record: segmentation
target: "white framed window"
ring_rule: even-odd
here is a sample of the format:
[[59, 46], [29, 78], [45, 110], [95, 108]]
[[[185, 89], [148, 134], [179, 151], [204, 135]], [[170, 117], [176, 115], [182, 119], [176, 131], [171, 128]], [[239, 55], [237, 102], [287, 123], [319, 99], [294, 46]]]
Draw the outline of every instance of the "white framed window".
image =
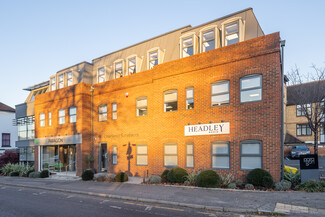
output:
[[73, 83], [72, 71], [68, 71], [70, 72], [67, 72], [67, 86], [71, 86]]
[[156, 50], [149, 53], [149, 69], [151, 69], [156, 65], [158, 65], [158, 50]]
[[176, 167], [178, 165], [177, 144], [173, 143], [168, 143], [164, 144], [164, 166], [167, 167]]
[[218, 81], [211, 84], [211, 105], [212, 107], [216, 106], [225, 105], [229, 104], [229, 92], [230, 88], [229, 85], [229, 81], [225, 80], [227, 81]]
[[216, 142], [212, 142], [211, 147], [212, 145], [212, 150], [211, 154], [212, 154], [211, 158], [212, 158], [211, 162], [213, 170], [214, 169], [229, 169], [230, 167], [230, 161], [229, 142], [218, 141]]
[[117, 103], [112, 103], [112, 120], [116, 120], [117, 118]]
[[100, 105], [98, 108], [99, 112], [99, 121], [106, 121], [107, 119], [107, 106], [105, 103], [104, 105]]
[[194, 168], [194, 144], [192, 143], [186, 143], [186, 167], [189, 168]]
[[262, 142], [257, 140], [247, 140], [241, 142], [241, 170], [251, 170], [257, 168], [262, 168]]
[[129, 58], [128, 61], [128, 75], [131, 75], [137, 73], [136, 64], [136, 57], [131, 57], [133, 58]]
[[45, 125], [45, 113], [40, 113], [40, 127], [44, 127]]
[[182, 57], [185, 57], [193, 55], [194, 53], [193, 36], [189, 36], [191, 37], [183, 38], [182, 41]]
[[106, 74], [105, 71], [105, 67], [102, 67], [98, 68], [98, 73], [97, 71], [98, 75], [98, 83], [105, 82], [106, 81], [105, 74]]
[[55, 77], [52, 77], [51, 80], [51, 91], [54, 91], [56, 88], [56, 81]]
[[117, 147], [118, 146], [114, 145], [112, 147], [112, 163], [113, 165], [117, 165]]
[[77, 119], [77, 109], [74, 105], [73, 107], [70, 107], [69, 110], [69, 119], [70, 123], [76, 123]]
[[177, 96], [177, 90], [169, 90], [164, 92], [164, 112], [168, 112], [177, 111], [178, 107]]
[[146, 116], [147, 114], [147, 97], [140, 97], [136, 99], [136, 108], [137, 116]]
[[58, 77], [58, 88], [60, 89], [64, 87], [64, 74], [60, 74]]
[[202, 33], [202, 52], [210, 51], [211, 50], [215, 49], [216, 45], [215, 47], [215, 40], [216, 42], [215, 37], [215, 30], [213, 29], [211, 29]]
[[62, 125], [60, 124], [65, 124], [65, 109], [60, 109], [58, 113], [59, 115], [58, 114], [59, 118], [59, 124]]
[[296, 105], [296, 116], [305, 116], [305, 112], [307, 111], [309, 115], [310, 113], [311, 115], [312, 107], [310, 103], [307, 104], [300, 105]]
[[262, 99], [262, 75], [248, 75], [250, 76], [246, 76], [240, 79], [240, 102], [243, 103], [250, 102], [261, 101]]
[[311, 136], [312, 134], [311, 128], [310, 128], [308, 124], [296, 124], [296, 135], [299, 136]]
[[225, 46], [231, 45], [239, 42], [239, 23], [240, 22], [236, 21], [225, 25], [225, 36], [224, 40], [225, 42]]
[[138, 166], [147, 166], [148, 164], [148, 154], [147, 145], [145, 144], [137, 144], [136, 149], [137, 149], [136, 156], [136, 162]]
[[186, 109], [189, 110], [194, 109], [194, 87], [190, 87], [186, 88]]
[[118, 78], [123, 77], [123, 61], [118, 61], [120, 62], [116, 62], [115, 65], [115, 78]]
[[52, 121], [51, 112], [48, 113], [49, 121], [49, 126], [53, 125], [52, 124]]

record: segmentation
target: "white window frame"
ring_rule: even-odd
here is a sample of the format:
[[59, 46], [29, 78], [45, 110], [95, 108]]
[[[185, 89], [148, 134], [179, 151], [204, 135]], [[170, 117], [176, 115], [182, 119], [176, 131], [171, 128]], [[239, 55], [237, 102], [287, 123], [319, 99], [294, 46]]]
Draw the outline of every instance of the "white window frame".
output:
[[[138, 69], [137, 68], [137, 56], [133, 56], [128, 58], [127, 59], [127, 66], [128, 64], [127, 69], [127, 75], [129, 75], [136, 74]], [[131, 60], [134, 59], [134, 64], [130, 64], [130, 60]], [[135, 67], [134, 68], [133, 72], [130, 72], [131, 67]]]
[[[256, 168], [263, 168], [263, 162], [262, 145], [262, 141], [258, 140], [245, 140], [240, 142], [240, 170], [252, 170]], [[251, 158], [255, 158], [259, 157], [260, 159], [260, 167], [250, 168], [243, 168], [243, 158]], [[243, 147], [244, 145], [248, 145], [251, 144], [258, 144], [259, 146], [259, 153], [257, 154], [243, 154]]]
[[[187, 92], [185, 92], [186, 94], [186, 103], [185, 101], [186, 105], [186, 110], [193, 110], [194, 108], [194, 88], [193, 86], [191, 87], [187, 87], [185, 91]], [[191, 90], [192, 92], [192, 97], [188, 96], [188, 90]], [[192, 100], [193, 100], [193, 107], [188, 106], [190, 105], [189, 101]]]
[[[214, 169], [230, 169], [230, 145], [228, 141], [215, 141], [211, 143], [211, 168]], [[216, 166], [213, 165], [213, 158], [219, 158], [217, 157], [228, 158], [228, 167]], [[227, 153], [215, 153], [213, 152], [214, 148], [214, 146], [222, 146], [226, 145], [227, 147]]]
[[[99, 117], [98, 121], [100, 122], [107, 121], [107, 108], [107, 104], [101, 104], [103, 105], [99, 105], [98, 108], [98, 119]], [[102, 107], [106, 107], [106, 112], [102, 112], [101, 109]], [[106, 118], [102, 118], [105, 117], [106, 117]]]
[[[185, 56], [183, 54], [184, 45], [183, 47], [183, 42], [184, 40], [189, 38], [192, 37], [193, 54], [192, 55], [194, 55], [198, 53], [197, 50], [198, 52], [197, 46], [198, 48], [198, 43], [197, 41], [198, 37], [197, 37], [195, 32], [188, 32], [190, 33], [186, 33], [180, 36], [179, 41], [180, 46], [178, 47], [180, 47], [179, 54], [180, 58], [184, 58], [189, 56]], [[190, 56], [191, 56], [190, 54], [189, 57]]]
[[[186, 154], [185, 158], [186, 164], [186, 168], [194, 168], [195, 163], [194, 160], [195, 160], [194, 155], [194, 143], [186, 143]], [[189, 165], [188, 158], [192, 158], [193, 165]], [[188, 152], [189, 148], [191, 149], [191, 153]]]
[[226, 26], [233, 23], [238, 22], [238, 32], [239, 30], [238, 37], [239, 37], [238, 42], [241, 42], [245, 40], [245, 21], [240, 17], [235, 17], [230, 19], [229, 19], [224, 22], [221, 24], [222, 28], [222, 47], [227, 46], [226, 43], [225, 39], [226, 35], [225, 32]]
[[118, 162], [117, 157], [118, 156], [117, 153], [118, 152], [117, 145], [113, 145], [112, 148], [112, 165], [117, 165]]
[[56, 89], [56, 77], [52, 77], [50, 78], [51, 86], [51, 91], [57, 90]]
[[[248, 75], [241, 78], [240, 79], [240, 103], [245, 103], [258, 102], [263, 100], [263, 76], [260, 74], [254, 74], [252, 75]], [[256, 100], [243, 101], [242, 98], [242, 93], [245, 92], [253, 90], [259, 90], [260, 88], [260, 99]], [[247, 79], [256, 78], [254, 77], [259, 77], [260, 79], [260, 85], [255, 87], [247, 88], [243, 89], [242, 86], [242, 81]]]
[[150, 67], [150, 54], [156, 51], [157, 51], [157, 55], [158, 61], [157, 65], [162, 64], [164, 62], [165, 50], [166, 49], [162, 50], [158, 47], [154, 47], [147, 51], [147, 70], [151, 70], [150, 69], [154, 68], [154, 66], [151, 68]]
[[[102, 67], [98, 67], [97, 70], [97, 83], [101, 83], [106, 81], [106, 67], [104, 66], [100, 66]], [[103, 81], [99, 81], [102, 79], [103, 79]], [[103, 69], [103, 72], [100, 70]]]
[[[148, 101], [146, 96], [142, 96], [144, 97], [138, 97], [136, 100], [136, 116], [140, 117], [145, 116], [147, 116], [148, 108]], [[146, 100], [146, 104], [145, 106], [143, 105], [139, 106], [141, 105], [138, 105], [138, 102], [143, 100]], [[145, 115], [140, 115], [140, 110], [144, 110], [144, 108], [146, 112]]]
[[49, 126], [53, 125], [52, 124], [52, 116], [50, 111], [48, 114], [49, 122]]
[[[69, 122], [72, 123], [76, 123], [77, 121], [77, 107], [75, 106], [73, 106], [69, 108]], [[75, 109], [75, 114], [71, 114], [71, 109]], [[75, 117], [75, 120], [73, 120], [73, 117]]]
[[58, 89], [64, 88], [64, 73], [62, 73], [58, 75]]
[[[164, 91], [163, 95], [164, 99], [163, 98], [164, 102], [164, 112], [173, 112], [178, 111], [178, 93], [177, 89], [172, 89], [170, 90]], [[168, 94], [173, 93], [176, 92], [176, 101], [166, 101], [165, 99], [165, 95]], [[176, 110], [173, 110], [167, 111], [167, 104], [172, 102], [176, 102]]]
[[[221, 106], [225, 105], [229, 105], [230, 101], [230, 81], [228, 80], [219, 80], [221, 81], [216, 81], [212, 83], [211, 84], [211, 98], [210, 96], [211, 103], [211, 107]], [[215, 96], [227, 95], [228, 93], [228, 100], [229, 101], [225, 102], [220, 103], [220, 102], [217, 104], [213, 104], [213, 102], [212, 98]], [[222, 92], [218, 92], [214, 93], [213, 91], [213, 87], [219, 85], [226, 84], [226, 83], [228, 84], [228, 88], [227, 90]]]
[[[178, 145], [175, 143], [165, 143], [164, 146], [164, 167], [177, 167], [178, 165]], [[176, 165], [166, 165], [166, 157], [176, 157]], [[166, 154], [166, 147], [168, 146], [176, 146], [176, 153], [172, 154]]]
[[[59, 122], [58, 120], [59, 125], [61, 125], [65, 124], [65, 109], [60, 109], [58, 112], [58, 116]], [[60, 111], [63, 111], [64, 113], [64, 115], [62, 116], [60, 116]]]
[[72, 71], [68, 71], [67, 74], [67, 86], [69, 86], [73, 85], [73, 72]]
[[112, 107], [112, 120], [117, 120], [117, 103], [116, 102], [111, 104], [112, 105], [111, 109]]
[[40, 127], [45, 127], [45, 113], [40, 113]]
[[220, 31], [217, 25], [212, 25], [205, 27], [201, 29], [199, 34], [200, 36], [200, 53], [206, 52], [204, 51], [203, 50], [203, 44], [205, 41], [203, 39], [203, 34], [212, 30], [214, 31], [214, 37], [215, 45], [214, 49], [219, 48], [220, 46], [220, 35], [219, 33]]
[[[113, 63], [114, 69], [114, 78], [116, 79], [122, 77], [126, 76], [125, 75], [125, 70], [124, 61], [123, 59], [119, 59], [113, 62], [115, 63]], [[116, 65], [118, 64], [121, 63], [121, 71], [122, 69], [121, 73], [118, 73], [116, 70]], [[117, 76], [117, 72], [120, 76], [118, 78]]]
[[[148, 146], [145, 144], [137, 144], [136, 147], [136, 165], [139, 166], [147, 166], [148, 164]], [[141, 147], [145, 147], [146, 149], [146, 153], [139, 153], [139, 152], [138, 148]], [[146, 163], [139, 163], [139, 158], [142, 157], [146, 158]]]

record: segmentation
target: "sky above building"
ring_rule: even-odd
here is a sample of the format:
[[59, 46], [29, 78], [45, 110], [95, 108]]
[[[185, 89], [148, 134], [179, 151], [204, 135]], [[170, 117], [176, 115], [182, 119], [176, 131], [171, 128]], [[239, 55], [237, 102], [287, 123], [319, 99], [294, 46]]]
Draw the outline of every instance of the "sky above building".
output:
[[320, 67], [325, 67], [325, 44], [323, 40], [325, 32], [322, 16], [325, 8], [325, 1], [320, 0], [308, 1], [283, 1], [274, 0], [270, 1], [222, 0], [199, 1], [195, 0], [173, 1], [169, 0], [161, 1], [111, 1], [87, 0], [27, 1], [10, 1], [0, 0], [0, 101], [12, 107], [24, 102], [29, 93], [21, 89], [47, 80], [58, 71], [83, 61], [89, 62], [93, 59], [144, 40], [187, 25], [195, 26], [252, 6], [255, 14], [265, 34], [280, 32], [281, 38], [286, 40], [285, 53], [285, 72], [289, 71], [296, 66], [305, 74], [312, 72], [312, 63]]

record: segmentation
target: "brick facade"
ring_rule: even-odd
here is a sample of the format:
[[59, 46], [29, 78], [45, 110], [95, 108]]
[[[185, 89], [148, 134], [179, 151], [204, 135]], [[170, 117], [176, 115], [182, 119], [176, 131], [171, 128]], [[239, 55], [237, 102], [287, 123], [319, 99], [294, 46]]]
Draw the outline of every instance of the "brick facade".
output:
[[[136, 166], [136, 146], [132, 146], [129, 172], [133, 175], [154, 174], [160, 174], [164, 169], [164, 143], [176, 143], [178, 154], [178, 166], [185, 168], [186, 143], [194, 143], [194, 169], [186, 169], [190, 171], [211, 168], [211, 142], [218, 141], [230, 141], [230, 169], [224, 170], [216, 170], [220, 175], [232, 174], [237, 178], [244, 178], [248, 171], [240, 171], [240, 142], [249, 139], [262, 141], [262, 167], [270, 172], [276, 181], [280, 181], [281, 147], [280, 137], [282, 104], [281, 95], [281, 73], [280, 62], [279, 33], [260, 37], [203, 53], [158, 65], [152, 69], [143, 72], [94, 85], [93, 102], [94, 166], [98, 171], [99, 151], [100, 143], [106, 143], [108, 152], [108, 172], [127, 171], [129, 162], [127, 158], [128, 144], [146, 144], [148, 148], [148, 166]], [[77, 145], [77, 175], [81, 175], [82, 171], [88, 167], [87, 159], [91, 151], [91, 99], [90, 84], [79, 83], [75, 85], [36, 96], [35, 103], [35, 125], [37, 138], [69, 135], [82, 134], [82, 144]], [[262, 102], [240, 103], [240, 77], [254, 74], [262, 74]], [[230, 123], [230, 134], [195, 136], [184, 136], [184, 126], [197, 124], [219, 123], [223, 121]], [[230, 104], [223, 106], [211, 107], [211, 83], [221, 80], [230, 80]], [[176, 88], [178, 96], [178, 110], [173, 112], [164, 112], [164, 91]], [[136, 98], [146, 96], [148, 112], [147, 116], [136, 117]], [[194, 110], [185, 110], [185, 91], [186, 87], [194, 87]], [[52, 126], [39, 127], [39, 113], [52, 111]], [[107, 121], [99, 122], [98, 117], [98, 106], [107, 103]], [[68, 123], [68, 109], [72, 106], [77, 106], [77, 122], [73, 124]], [[66, 123], [58, 126], [58, 110], [64, 108], [66, 112]], [[117, 165], [112, 165], [112, 145], [117, 145]], [[112, 103], [117, 103], [117, 120], [112, 120]]]

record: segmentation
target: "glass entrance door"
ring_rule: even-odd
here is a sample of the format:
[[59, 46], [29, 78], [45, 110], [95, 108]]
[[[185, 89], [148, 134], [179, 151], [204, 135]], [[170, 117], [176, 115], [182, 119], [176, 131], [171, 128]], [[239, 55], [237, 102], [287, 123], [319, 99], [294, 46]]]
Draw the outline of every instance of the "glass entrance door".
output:
[[100, 158], [99, 165], [101, 167], [98, 169], [102, 172], [106, 172], [107, 170], [107, 145], [108, 144], [105, 143], [101, 144], [100, 149], [100, 156], [99, 154]]
[[59, 147], [60, 152], [59, 153], [61, 165], [61, 171], [75, 171], [75, 158], [76, 146], [74, 145], [63, 145]]

